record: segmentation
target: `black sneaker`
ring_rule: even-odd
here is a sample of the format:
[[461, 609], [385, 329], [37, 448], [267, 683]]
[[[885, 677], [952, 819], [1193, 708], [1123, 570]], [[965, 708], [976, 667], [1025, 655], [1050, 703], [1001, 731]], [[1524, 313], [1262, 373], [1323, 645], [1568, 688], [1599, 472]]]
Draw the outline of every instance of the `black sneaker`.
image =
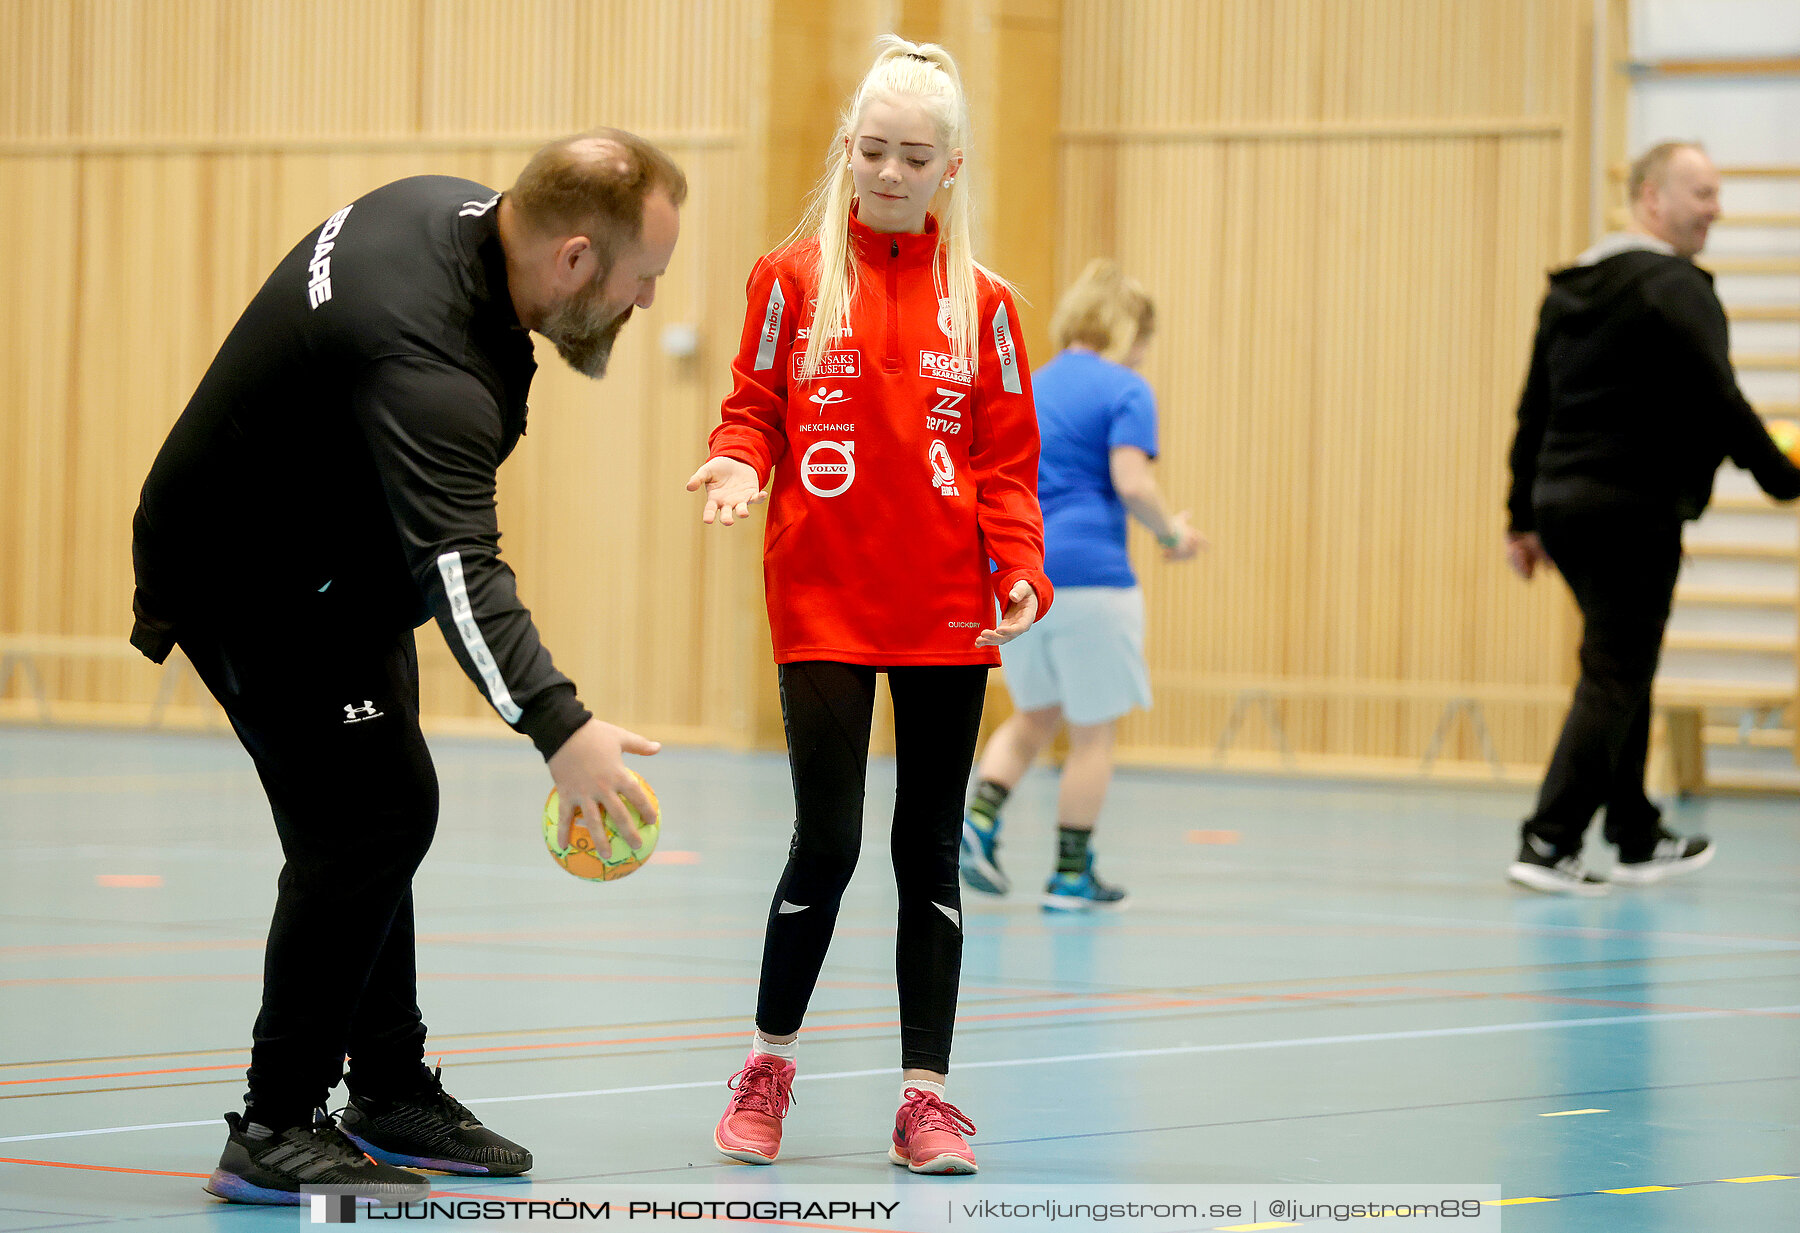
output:
[[1704, 836], [1682, 837], [1664, 832], [1649, 855], [1640, 860], [1626, 860], [1623, 853], [1611, 876], [1611, 881], [1632, 885], [1645, 885], [1702, 868], [1713, 859], [1717, 851]]
[[230, 1134], [219, 1164], [203, 1187], [207, 1192], [230, 1202], [275, 1205], [304, 1205], [310, 1200], [301, 1187], [340, 1187], [353, 1189], [359, 1198], [383, 1204], [424, 1201], [429, 1195], [430, 1183], [418, 1174], [373, 1161], [356, 1148], [321, 1111], [310, 1125], [298, 1125], [276, 1134], [258, 1134], [263, 1128], [245, 1123], [238, 1113], [224, 1114]]
[[1507, 876], [1514, 883], [1544, 893], [1583, 896], [1599, 896], [1609, 893], [1607, 881], [1585, 870], [1576, 853], [1561, 854], [1543, 840], [1533, 836], [1526, 836], [1522, 841], [1518, 858], [1508, 867]]
[[514, 1176], [530, 1171], [533, 1162], [530, 1152], [484, 1127], [468, 1109], [442, 1089], [441, 1067], [432, 1073], [432, 1087], [410, 1096], [385, 1101], [352, 1094], [338, 1122], [350, 1140], [376, 1160], [390, 1164], [463, 1175]]

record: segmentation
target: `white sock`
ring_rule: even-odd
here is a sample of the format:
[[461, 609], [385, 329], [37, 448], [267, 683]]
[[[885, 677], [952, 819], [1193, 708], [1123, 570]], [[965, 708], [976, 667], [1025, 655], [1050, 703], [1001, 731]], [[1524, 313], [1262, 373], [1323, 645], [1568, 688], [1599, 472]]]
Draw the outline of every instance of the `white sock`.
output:
[[772, 1042], [763, 1037], [760, 1031], [754, 1031], [752, 1041], [752, 1052], [774, 1056], [793, 1063], [797, 1055], [797, 1039], [783, 1044]]
[[906, 1093], [908, 1089], [914, 1089], [929, 1093], [942, 1100], [945, 1095], [945, 1084], [922, 1080], [903, 1080], [899, 1104], [904, 1105], [908, 1099]]

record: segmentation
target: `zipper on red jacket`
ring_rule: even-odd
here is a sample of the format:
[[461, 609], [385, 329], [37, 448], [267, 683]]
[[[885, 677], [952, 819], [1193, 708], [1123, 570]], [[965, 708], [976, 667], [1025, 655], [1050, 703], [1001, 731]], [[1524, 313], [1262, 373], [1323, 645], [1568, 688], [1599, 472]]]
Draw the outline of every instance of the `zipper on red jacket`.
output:
[[890, 259], [887, 270], [887, 344], [883, 370], [891, 374], [901, 372], [901, 364], [898, 334], [898, 261], [900, 250], [899, 240], [895, 238], [890, 241]]

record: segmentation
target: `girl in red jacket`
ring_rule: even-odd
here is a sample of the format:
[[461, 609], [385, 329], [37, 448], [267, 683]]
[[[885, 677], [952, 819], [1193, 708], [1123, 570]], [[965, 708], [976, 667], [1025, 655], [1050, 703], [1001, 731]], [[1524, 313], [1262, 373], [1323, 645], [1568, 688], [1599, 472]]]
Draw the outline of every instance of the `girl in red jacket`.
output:
[[891, 848], [899, 895], [897, 954], [903, 1081], [889, 1158], [920, 1173], [974, 1173], [970, 1122], [943, 1098], [963, 941], [957, 863], [962, 808], [990, 665], [999, 663], [996, 648], [1026, 630], [1051, 602], [1035, 488], [1039, 439], [1018, 318], [1007, 284], [975, 263], [970, 246], [966, 105], [955, 63], [943, 49], [888, 37], [850, 106], [799, 238], [758, 261], [749, 278], [747, 323], [709, 458], [687, 485], [706, 492], [703, 523], [744, 520], [775, 473], [765, 535], [765, 582], [798, 814], [792, 845], [768, 918], [753, 1046], [714, 1138], [721, 1152], [762, 1165], [776, 1159], [795, 1069], [796, 1040], [860, 846], [864, 788], [876, 672], [887, 672], [894, 706], [898, 785]]

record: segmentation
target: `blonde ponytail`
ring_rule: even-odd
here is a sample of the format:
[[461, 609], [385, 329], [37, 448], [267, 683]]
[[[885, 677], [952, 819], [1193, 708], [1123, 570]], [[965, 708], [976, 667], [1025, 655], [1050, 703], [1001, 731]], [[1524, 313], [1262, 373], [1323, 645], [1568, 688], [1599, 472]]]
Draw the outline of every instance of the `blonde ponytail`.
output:
[[958, 356], [973, 357], [978, 329], [979, 271], [998, 284], [1008, 285], [974, 261], [967, 152], [970, 132], [966, 99], [956, 64], [948, 52], [935, 44], [914, 44], [891, 34], [877, 39], [878, 55], [840, 120], [823, 176], [810, 197], [806, 214], [788, 239], [818, 238], [818, 298], [810, 336], [802, 362], [802, 374], [815, 374], [827, 350], [845, 336], [858, 287], [857, 264], [852, 258], [848, 221], [855, 190], [849, 160], [849, 147], [868, 101], [874, 97], [916, 100], [923, 105], [946, 149], [963, 149], [966, 160], [953, 179], [939, 220], [938, 249], [933, 265], [934, 286], [940, 300], [948, 299], [951, 348]]

